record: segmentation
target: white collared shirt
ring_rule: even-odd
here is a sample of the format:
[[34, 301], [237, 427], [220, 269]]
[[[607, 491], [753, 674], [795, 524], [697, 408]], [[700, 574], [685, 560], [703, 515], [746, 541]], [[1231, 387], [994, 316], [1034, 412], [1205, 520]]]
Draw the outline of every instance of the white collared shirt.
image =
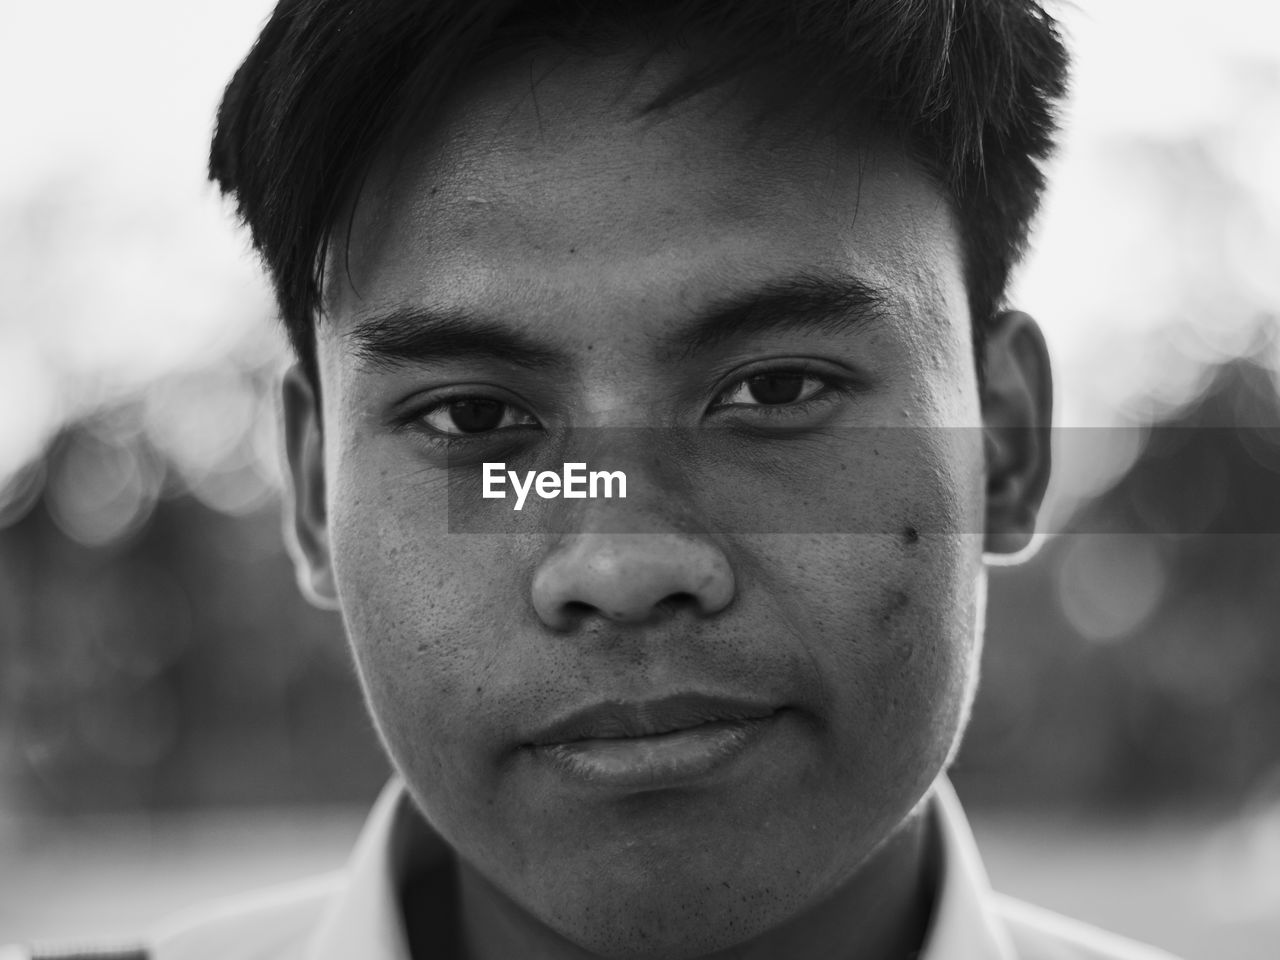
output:
[[[412, 818], [409, 798], [399, 780], [392, 781], [375, 804], [344, 871], [183, 913], [159, 928], [148, 942], [155, 960], [411, 960], [400, 909], [399, 887], [406, 870], [403, 855]], [[948, 781], [942, 776], [934, 786], [929, 815], [935, 816], [942, 849], [939, 888], [921, 960], [1174, 960], [1167, 954], [991, 892], [968, 822]], [[451, 855], [442, 841], [435, 839], [435, 849], [419, 852], [426, 861]], [[24, 956], [0, 950], [0, 960]]]

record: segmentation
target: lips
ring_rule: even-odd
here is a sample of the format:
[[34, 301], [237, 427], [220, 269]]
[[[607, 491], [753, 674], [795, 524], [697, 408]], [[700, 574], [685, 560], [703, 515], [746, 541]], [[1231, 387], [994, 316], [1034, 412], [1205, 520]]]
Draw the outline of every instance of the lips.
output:
[[777, 712], [777, 707], [757, 702], [698, 694], [681, 694], [651, 701], [635, 702], [614, 701], [601, 703], [572, 713], [536, 734], [529, 745], [537, 747], [591, 740], [654, 737], [717, 723], [759, 720], [767, 718]]
[[649, 701], [637, 702], [605, 702], [572, 713], [544, 729], [525, 745], [533, 758], [566, 783], [623, 794], [704, 784], [762, 745], [784, 711], [770, 704], [690, 693]]

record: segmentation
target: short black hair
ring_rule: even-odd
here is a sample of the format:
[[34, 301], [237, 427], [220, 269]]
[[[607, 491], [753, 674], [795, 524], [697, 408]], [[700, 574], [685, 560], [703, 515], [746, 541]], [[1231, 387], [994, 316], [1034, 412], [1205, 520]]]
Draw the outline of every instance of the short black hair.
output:
[[1054, 148], [1057, 106], [1066, 93], [1068, 58], [1056, 21], [1034, 0], [421, 0], [281, 0], [228, 86], [217, 114], [209, 177], [232, 196], [271, 275], [283, 323], [300, 364], [318, 387], [314, 326], [322, 306], [324, 261], [334, 230], [390, 135], [410, 115], [427, 118], [468, 75], [486, 63], [543, 46], [588, 51], [638, 44], [653, 53], [678, 45], [692, 50], [680, 78], [644, 109], [657, 111], [732, 79], [769, 74], [790, 100], [772, 105], [789, 111], [800, 98], [827, 119], [867, 117], [895, 136], [950, 199], [960, 237], [975, 346], [1002, 305], [1010, 271], [1022, 254], [1045, 183], [1041, 165]]

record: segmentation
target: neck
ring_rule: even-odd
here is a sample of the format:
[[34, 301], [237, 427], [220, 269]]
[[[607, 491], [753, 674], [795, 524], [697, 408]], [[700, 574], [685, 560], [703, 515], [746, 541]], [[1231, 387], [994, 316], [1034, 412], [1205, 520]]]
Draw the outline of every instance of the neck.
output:
[[[752, 940], [700, 957], [680, 960], [801, 960], [805, 958], [858, 958], [862, 960], [904, 960], [918, 956], [927, 929], [938, 879], [932, 821], [925, 806], [901, 825], [900, 829], [827, 898]], [[522, 909], [464, 863], [459, 865], [461, 944], [459, 955], [467, 960], [504, 960], [516, 956], [529, 960], [601, 960], [558, 934]], [[669, 960], [656, 956], [645, 960]]]

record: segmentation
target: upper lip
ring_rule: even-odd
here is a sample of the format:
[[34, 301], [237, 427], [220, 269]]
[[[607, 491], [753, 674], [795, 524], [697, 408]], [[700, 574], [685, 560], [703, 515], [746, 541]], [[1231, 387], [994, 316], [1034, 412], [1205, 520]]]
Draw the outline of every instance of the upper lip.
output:
[[531, 738], [530, 745], [543, 746], [590, 739], [607, 739], [652, 736], [695, 727], [714, 722], [763, 719], [777, 712], [778, 707], [754, 700], [694, 693], [684, 693], [647, 701], [605, 701], [571, 712], [542, 729]]

